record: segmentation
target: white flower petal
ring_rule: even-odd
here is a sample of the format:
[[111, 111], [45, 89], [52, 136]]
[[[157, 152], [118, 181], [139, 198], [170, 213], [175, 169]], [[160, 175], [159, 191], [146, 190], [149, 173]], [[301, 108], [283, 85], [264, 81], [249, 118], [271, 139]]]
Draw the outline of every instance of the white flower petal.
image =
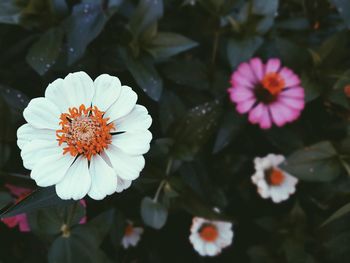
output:
[[144, 106], [138, 105], [136, 105], [132, 111], [127, 115], [113, 122], [118, 132], [119, 131], [127, 131], [131, 132], [143, 130], [147, 130], [151, 125], [152, 123], [152, 119], [147, 110]]
[[[78, 107], [83, 104], [87, 107], [91, 106], [93, 96], [95, 91], [94, 84], [91, 78], [84, 72], [74, 72], [76, 73], [71, 73], [66, 76], [64, 80], [64, 89], [68, 89], [69, 95], [66, 99], [69, 103], [70, 107]], [[68, 110], [66, 108], [66, 113]]]
[[51, 101], [59, 107], [60, 113], [68, 112], [68, 109], [72, 107], [78, 107], [83, 104], [87, 107], [91, 106], [92, 99], [94, 95], [94, 85], [92, 79], [84, 72], [78, 72], [74, 73], [71, 73], [66, 76], [65, 79], [58, 79], [51, 83], [47, 88], [45, 92], [45, 97]]
[[92, 198], [96, 200], [101, 200], [107, 196], [112, 194], [116, 191], [118, 180], [115, 171], [109, 166], [107, 164], [100, 155], [94, 155], [91, 159], [89, 170], [91, 175], [91, 187], [88, 195]]
[[33, 140], [37, 139], [42, 140], [47, 140], [52, 141], [56, 140], [56, 131], [48, 129], [39, 129], [35, 128], [29, 124], [23, 124], [17, 131], [17, 144], [21, 150], [27, 143], [28, 143]]
[[56, 154], [51, 155], [44, 158], [39, 162], [37, 162], [30, 175], [35, 181], [38, 186], [45, 187], [53, 185], [61, 181], [74, 160], [74, 157], [68, 154], [63, 155], [62, 151], [58, 146]]
[[104, 112], [119, 98], [121, 91], [121, 83], [119, 79], [117, 77], [111, 76], [107, 74], [103, 74], [101, 75], [95, 79], [94, 83], [95, 89], [95, 93], [92, 101], [92, 105], [98, 107], [98, 109]]
[[138, 156], [132, 156], [125, 153], [118, 148], [116, 147], [112, 144], [105, 151], [106, 154], [109, 158], [114, 169], [119, 177], [126, 180], [133, 180], [139, 177], [140, 171], [144, 168], [145, 162], [144, 158], [142, 155]]
[[205, 246], [206, 255], [210, 256], [214, 256], [219, 254], [221, 252], [221, 248], [216, 246], [215, 243], [207, 243]]
[[58, 142], [53, 140], [52, 141], [46, 140], [33, 140], [25, 145], [22, 150], [21, 152], [21, 156], [23, 160], [23, 164], [25, 168], [30, 170], [34, 168], [34, 166], [42, 160], [47, 156], [57, 155], [57, 148], [60, 148], [61, 154], [63, 154], [63, 150], [62, 148], [58, 146]]
[[59, 128], [60, 116], [60, 112], [56, 105], [46, 98], [40, 97], [41, 98], [36, 98], [30, 101], [30, 102], [23, 112], [23, 115], [26, 121], [31, 125], [36, 128], [57, 130]]
[[71, 166], [68, 170], [62, 181], [56, 184], [56, 192], [59, 197], [64, 200], [68, 199], [72, 199], [77, 200], [81, 199], [89, 192], [91, 185], [91, 178], [88, 167], [88, 161], [84, 156], [79, 156]]
[[71, 95], [71, 90], [75, 87], [70, 87], [66, 85], [64, 85], [64, 80], [60, 78], [54, 81], [47, 86], [45, 93], [45, 98], [49, 99], [52, 102], [58, 107], [61, 113], [67, 112], [69, 108], [73, 106], [72, 104], [71, 106], [68, 99]]
[[119, 97], [106, 112], [104, 116], [105, 118], [109, 118], [109, 122], [113, 122], [115, 120], [123, 117], [130, 113], [135, 106], [136, 104], [137, 99], [137, 95], [130, 87], [126, 86], [122, 86], [121, 92]]
[[119, 177], [118, 178], [118, 184], [116, 190], [117, 193], [119, 193], [127, 189], [131, 186], [132, 180], [125, 180]]
[[143, 131], [141, 131], [133, 133], [131, 132], [127, 132], [120, 134], [119, 134], [112, 136], [112, 144], [119, 148], [120, 149], [124, 152], [131, 155], [140, 155], [144, 154], [148, 152], [150, 147], [150, 142], [152, 139], [152, 134], [147, 130]]

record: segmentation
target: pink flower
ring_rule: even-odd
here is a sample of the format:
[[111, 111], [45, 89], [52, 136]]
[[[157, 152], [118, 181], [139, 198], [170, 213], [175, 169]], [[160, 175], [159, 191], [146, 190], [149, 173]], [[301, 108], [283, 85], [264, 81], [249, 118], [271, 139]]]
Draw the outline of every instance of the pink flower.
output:
[[[1, 219], [9, 228], [13, 228], [17, 226], [18, 226], [20, 231], [23, 232], [29, 232], [30, 228], [28, 222], [27, 215], [25, 214], [20, 214], [15, 216], [7, 218]], [[9, 190], [16, 198], [15, 204], [16, 203], [20, 201], [30, 194], [31, 190], [26, 188], [18, 187], [7, 184], [5, 185]]]
[[236, 103], [236, 109], [240, 114], [249, 113], [249, 121], [254, 124], [259, 124], [262, 129], [270, 129], [273, 123], [280, 127], [299, 118], [300, 114], [304, 107], [304, 90], [300, 85], [301, 83], [299, 77], [290, 69], [286, 67], [282, 67], [279, 59], [274, 58], [268, 60], [266, 64], [263, 64], [260, 58], [254, 58], [247, 62], [243, 63], [239, 65], [236, 71], [232, 74], [231, 81], [232, 86], [228, 90], [232, 102]]
[[[24, 213], [15, 216], [1, 219], [2, 222], [6, 224], [9, 228], [14, 228], [18, 226], [20, 231], [23, 232], [30, 232], [30, 227], [28, 222], [27, 215]], [[19, 202], [31, 193], [31, 190], [26, 188], [18, 187], [12, 185], [6, 184], [5, 187], [8, 188], [11, 193], [16, 199], [15, 198], [15, 203]], [[79, 224], [85, 224], [87, 221], [87, 217], [85, 216], [80, 220]], [[79, 201], [79, 202], [82, 207], [86, 208], [86, 201], [83, 199]]]

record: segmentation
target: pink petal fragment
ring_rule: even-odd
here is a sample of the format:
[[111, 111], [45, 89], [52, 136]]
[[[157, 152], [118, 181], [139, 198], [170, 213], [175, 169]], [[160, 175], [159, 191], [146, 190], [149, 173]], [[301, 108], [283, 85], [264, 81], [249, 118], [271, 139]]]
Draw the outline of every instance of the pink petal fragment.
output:
[[[276, 125], [281, 125], [281, 126], [288, 122], [291, 122], [297, 119], [300, 115], [300, 110], [291, 109], [291, 108], [277, 101], [273, 104], [270, 105], [271, 116], [275, 116], [274, 119]], [[276, 119], [279, 118], [279, 120]]]
[[249, 111], [252, 107], [256, 101], [256, 99], [254, 98], [252, 99], [251, 99], [241, 102], [237, 104], [236, 108], [239, 113], [243, 114]]
[[305, 95], [305, 92], [303, 88], [301, 87], [292, 87], [294, 88], [290, 88], [283, 90], [280, 96], [287, 97], [285, 96], [296, 98], [304, 99]]
[[236, 102], [236, 103], [244, 101], [248, 99], [253, 98], [254, 94], [253, 94], [252, 90], [249, 89], [244, 87], [233, 87], [229, 89], [230, 97], [231, 101]]
[[280, 68], [281, 67], [281, 63], [280, 59], [276, 58], [272, 58], [268, 60], [265, 67], [265, 74], [273, 72], [277, 72]]
[[300, 84], [300, 80], [299, 78], [293, 71], [286, 67], [283, 67], [279, 73], [281, 75], [285, 82], [285, 87], [289, 87], [298, 86]]
[[254, 84], [247, 78], [239, 73], [238, 71], [237, 71], [233, 73], [231, 79], [231, 83], [234, 87], [239, 86], [244, 86], [249, 88], [253, 88]]
[[240, 74], [241, 75], [248, 79], [251, 84], [254, 85], [257, 81], [257, 80], [250, 65], [249, 64], [245, 62], [246, 63], [242, 63], [239, 65], [237, 70]]
[[290, 107], [291, 108], [298, 110], [302, 110], [303, 109], [305, 104], [303, 100], [295, 98], [281, 97], [279, 97], [278, 101]]
[[263, 103], [259, 103], [256, 107], [249, 112], [249, 121], [253, 124], [259, 123], [261, 117], [264, 112], [264, 108], [266, 108], [266, 107]]
[[260, 58], [252, 58], [250, 61], [250, 65], [257, 79], [260, 81], [263, 79], [264, 71], [264, 66]]
[[279, 127], [281, 127], [286, 124], [287, 120], [283, 114], [284, 111], [279, 108], [282, 107], [278, 104], [272, 104], [270, 107], [270, 111], [272, 116], [273, 122]]
[[269, 111], [269, 107], [264, 107], [262, 115], [260, 119], [260, 128], [263, 129], [270, 129], [272, 125], [271, 116], [270, 118]]

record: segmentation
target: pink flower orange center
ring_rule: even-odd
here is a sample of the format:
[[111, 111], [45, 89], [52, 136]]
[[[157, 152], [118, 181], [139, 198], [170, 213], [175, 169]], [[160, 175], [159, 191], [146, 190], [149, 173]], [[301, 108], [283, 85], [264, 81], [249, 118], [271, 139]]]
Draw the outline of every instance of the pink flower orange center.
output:
[[278, 95], [282, 90], [285, 86], [285, 82], [283, 78], [279, 74], [275, 72], [270, 72], [272, 73], [267, 73], [264, 77], [262, 81], [262, 85], [265, 89], [269, 91], [271, 95]]
[[128, 224], [125, 229], [124, 235], [126, 236], [130, 236], [133, 232], [133, 226], [130, 224]]
[[68, 113], [61, 114], [60, 121], [61, 129], [56, 131], [56, 135], [60, 146], [64, 143], [67, 145], [63, 150], [63, 154], [69, 153], [73, 156], [84, 155], [89, 161], [92, 156], [98, 154], [108, 147], [112, 138], [111, 131], [115, 129], [114, 125], [112, 123], [108, 124], [107, 122], [109, 118], [103, 118], [104, 111], [103, 113], [96, 107], [87, 107], [82, 104], [79, 108], [73, 107], [74, 108], [69, 108]]
[[273, 169], [268, 170], [266, 176], [266, 178], [269, 184], [273, 186], [278, 186], [282, 184], [285, 179], [285, 176], [282, 171], [279, 170], [275, 168], [271, 168]]
[[211, 224], [206, 224], [202, 226], [199, 231], [199, 234], [202, 239], [207, 242], [214, 242], [218, 237], [218, 232], [217, 227]]

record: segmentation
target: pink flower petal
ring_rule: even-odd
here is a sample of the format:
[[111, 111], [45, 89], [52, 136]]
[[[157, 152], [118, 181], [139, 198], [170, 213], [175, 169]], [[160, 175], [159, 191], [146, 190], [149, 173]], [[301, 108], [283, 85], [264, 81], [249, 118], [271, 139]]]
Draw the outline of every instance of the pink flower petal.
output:
[[266, 64], [265, 69], [265, 74], [273, 72], [277, 72], [280, 68], [281, 67], [281, 63], [280, 59], [274, 58], [270, 59], [269, 59]]
[[279, 73], [284, 80], [285, 82], [285, 87], [291, 87], [296, 86], [300, 84], [300, 80], [298, 76], [291, 70], [289, 68], [283, 67]]
[[253, 99], [249, 99], [245, 101], [238, 103], [236, 107], [237, 111], [242, 114], [248, 112], [252, 107], [256, 101], [256, 100], [254, 97]]
[[242, 75], [237, 71], [235, 72], [234, 72], [231, 78], [231, 83], [234, 87], [239, 86], [244, 86], [249, 88], [253, 88], [253, 84], [249, 79]]
[[254, 94], [252, 90], [244, 87], [233, 87], [229, 89], [230, 97], [231, 101], [236, 102], [236, 103], [244, 101], [248, 99], [253, 98]]
[[263, 103], [259, 103], [258, 105], [249, 112], [249, 121], [253, 124], [259, 123], [261, 117], [264, 112], [264, 108], [266, 108], [266, 107]]
[[264, 66], [260, 58], [254, 58], [250, 60], [250, 65], [257, 79], [260, 81], [263, 79], [264, 71]]
[[2, 222], [6, 224], [9, 228], [11, 228], [15, 227], [18, 223], [17, 216], [12, 216], [14, 217], [10, 217], [1, 219]]
[[18, 220], [19, 224], [19, 230], [22, 232], [30, 232], [30, 229], [28, 221], [27, 216], [26, 214], [19, 214], [21, 215], [17, 215]]
[[255, 76], [251, 67], [248, 63], [244, 62], [246, 63], [242, 63], [239, 65], [237, 70], [240, 74], [241, 75], [248, 79], [251, 84], [253, 85], [258, 81]]
[[270, 110], [273, 121], [278, 127], [281, 127], [286, 124], [287, 120], [283, 114], [285, 112], [279, 108], [282, 107], [278, 104], [273, 104], [271, 105], [270, 106]]
[[10, 184], [5, 184], [5, 186], [14, 196], [19, 197], [30, 193], [31, 191], [31, 190], [26, 188], [14, 186]]
[[268, 129], [271, 128], [272, 124], [271, 118], [269, 112], [269, 107], [264, 107], [262, 115], [260, 119], [260, 128], [264, 129]]
[[[277, 101], [277, 102], [274, 103], [270, 105], [270, 110], [276, 124], [281, 126], [288, 122], [291, 122], [297, 119], [300, 115], [300, 110], [291, 109], [291, 108]], [[278, 121], [277, 119], [278, 117]]]
[[280, 97], [279, 96], [278, 101], [290, 107], [291, 108], [298, 110], [302, 110], [304, 107], [304, 100], [298, 99], [296, 98]]
[[284, 97], [286, 96], [296, 98], [304, 99], [305, 95], [305, 92], [303, 88], [301, 87], [292, 87], [294, 88], [290, 88], [283, 90], [281, 94], [279, 95]]

